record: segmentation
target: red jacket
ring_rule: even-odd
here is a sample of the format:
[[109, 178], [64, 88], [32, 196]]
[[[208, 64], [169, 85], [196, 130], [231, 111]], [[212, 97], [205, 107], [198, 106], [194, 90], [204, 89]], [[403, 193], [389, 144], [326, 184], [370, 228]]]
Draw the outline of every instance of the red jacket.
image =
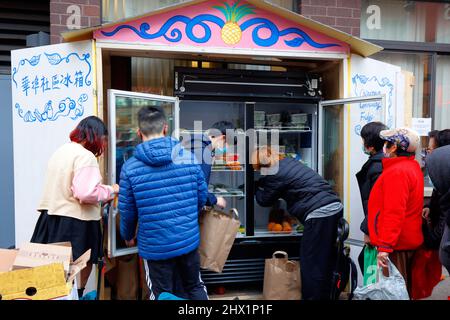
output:
[[394, 158], [387, 158], [382, 160], [383, 168], [382, 173], [376, 182], [370, 194], [368, 208], [368, 220], [369, 232], [371, 244], [378, 247], [378, 251], [385, 252], [391, 252], [395, 250], [413, 250], [419, 247], [423, 243], [422, 224], [422, 214], [424, 191], [424, 179], [418, 162], [414, 160], [414, 157], [398, 157]]

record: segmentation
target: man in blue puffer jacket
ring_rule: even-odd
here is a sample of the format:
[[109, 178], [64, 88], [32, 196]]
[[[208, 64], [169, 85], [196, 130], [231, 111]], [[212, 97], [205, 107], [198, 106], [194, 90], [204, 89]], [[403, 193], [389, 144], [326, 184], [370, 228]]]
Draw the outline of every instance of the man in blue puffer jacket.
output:
[[138, 134], [144, 141], [136, 147], [135, 155], [126, 162], [121, 170], [119, 200], [120, 222], [120, 233], [129, 246], [133, 246], [136, 233], [136, 226], [138, 225], [137, 239], [139, 254], [144, 260], [147, 281], [150, 291], [150, 299], [157, 299], [162, 292], [173, 293], [174, 272], [179, 272], [187, 295], [193, 300], [208, 300], [206, 289], [200, 277], [200, 259], [197, 250], [200, 240], [198, 218], [199, 209], [204, 206], [207, 196], [207, 186], [201, 169], [192, 153], [183, 148], [178, 140], [165, 136], [168, 129], [167, 121], [162, 111], [153, 107], [143, 107], [138, 114], [139, 129]]

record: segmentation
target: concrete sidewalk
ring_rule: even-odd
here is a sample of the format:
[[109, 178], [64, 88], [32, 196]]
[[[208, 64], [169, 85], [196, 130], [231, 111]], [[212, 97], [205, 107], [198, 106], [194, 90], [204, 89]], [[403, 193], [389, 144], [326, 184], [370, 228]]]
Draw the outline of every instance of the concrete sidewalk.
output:
[[[246, 289], [243, 283], [242, 289], [238, 288], [234, 288], [227, 290], [227, 287], [225, 285], [225, 293], [221, 295], [219, 294], [210, 294], [209, 296], [210, 300], [232, 300], [237, 298], [240, 300], [263, 300], [262, 290], [258, 288], [252, 287]], [[435, 287], [431, 296], [422, 300], [448, 300], [450, 296], [450, 277], [448, 272], [443, 267], [443, 273], [446, 278], [443, 280]]]

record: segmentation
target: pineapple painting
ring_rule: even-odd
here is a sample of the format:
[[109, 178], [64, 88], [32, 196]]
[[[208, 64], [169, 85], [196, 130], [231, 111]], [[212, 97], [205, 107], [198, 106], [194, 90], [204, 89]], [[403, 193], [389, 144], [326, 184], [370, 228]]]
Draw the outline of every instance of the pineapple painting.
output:
[[240, 19], [249, 14], [253, 14], [254, 12], [251, 7], [251, 6], [247, 4], [239, 5], [240, 1], [236, 1], [231, 7], [226, 1], [223, 6], [215, 6], [213, 7], [221, 11], [224, 15], [226, 19], [226, 23], [223, 27], [221, 31], [221, 35], [222, 39], [226, 44], [230, 45], [234, 45], [240, 42], [242, 35], [242, 31], [239, 25], [237, 24]]

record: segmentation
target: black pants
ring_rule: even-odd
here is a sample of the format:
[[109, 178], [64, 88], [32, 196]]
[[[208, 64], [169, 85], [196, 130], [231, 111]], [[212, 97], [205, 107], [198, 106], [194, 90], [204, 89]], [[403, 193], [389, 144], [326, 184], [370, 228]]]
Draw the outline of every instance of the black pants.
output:
[[[200, 276], [200, 258], [197, 250], [193, 250], [192, 252], [181, 256], [165, 260], [160, 260], [156, 261], [150, 260], [144, 260], [144, 264], [146, 273], [146, 279], [150, 292], [150, 300], [157, 300], [161, 293], [166, 292], [176, 294], [174, 286], [175, 279], [180, 278], [187, 298], [193, 300], [208, 300], [207, 290]], [[179, 276], [175, 273], [179, 272]]]
[[329, 300], [331, 295], [332, 275], [336, 265], [337, 253], [337, 249], [336, 245], [338, 221], [344, 215], [340, 213], [329, 217], [321, 218], [314, 218], [310, 219], [305, 222], [303, 236], [301, 241], [300, 256], [301, 269], [302, 291], [302, 298], [305, 300]]

